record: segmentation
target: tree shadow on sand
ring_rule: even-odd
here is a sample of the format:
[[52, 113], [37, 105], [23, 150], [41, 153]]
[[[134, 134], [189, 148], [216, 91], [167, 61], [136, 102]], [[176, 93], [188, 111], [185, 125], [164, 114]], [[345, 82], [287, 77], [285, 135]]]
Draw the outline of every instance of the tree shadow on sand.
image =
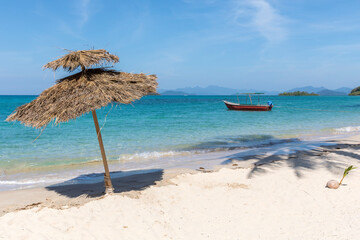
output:
[[[93, 173], [91, 174], [85, 174], [58, 184], [51, 185], [46, 187], [47, 191], [48, 190], [54, 191], [59, 194], [71, 198], [76, 198], [80, 196], [84, 196], [94, 198], [104, 195], [104, 190], [105, 190], [103, 178], [104, 175], [101, 173]], [[118, 193], [142, 190], [152, 185], [155, 185], [157, 181], [162, 180], [163, 176], [163, 169], [153, 169], [149, 170], [130, 171], [124, 172], [121, 171], [111, 172], [112, 183], [114, 188], [114, 193]]]
[[[262, 153], [258, 154], [251, 154], [251, 151], [259, 151], [249, 149], [249, 153], [243, 152], [227, 156], [228, 159], [221, 164], [231, 164], [240, 165], [246, 163], [251, 166], [251, 170], [248, 175], [248, 179], [269, 172], [269, 170], [276, 170], [285, 164], [293, 169], [295, 175], [299, 178], [303, 177], [303, 171], [314, 170], [318, 168], [325, 168], [336, 175], [346, 167], [344, 163], [337, 160], [333, 157], [329, 158], [328, 154], [332, 153], [358, 161], [360, 160], [360, 155], [352, 151], [360, 149], [360, 144], [348, 144], [338, 143], [335, 141], [330, 142], [334, 145], [329, 145], [329, 142], [312, 141], [304, 141], [296, 138], [295, 143], [297, 145], [290, 146], [291, 143], [279, 144], [279, 146], [262, 147]], [[303, 146], [311, 150], [301, 150]], [[296, 150], [291, 151], [291, 147]]]

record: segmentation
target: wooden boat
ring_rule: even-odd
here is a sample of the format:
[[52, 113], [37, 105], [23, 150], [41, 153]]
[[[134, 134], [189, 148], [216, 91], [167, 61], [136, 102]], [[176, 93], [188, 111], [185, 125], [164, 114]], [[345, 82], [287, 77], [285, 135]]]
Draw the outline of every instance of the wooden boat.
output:
[[227, 106], [229, 110], [233, 110], [248, 111], [271, 111], [272, 107], [273, 106], [265, 105], [249, 105], [234, 103], [226, 101], [224, 101], [225, 105]]
[[261, 93], [246, 93], [248, 96], [249, 94], [250, 104], [244, 104], [236, 103], [225, 101], [223, 101], [229, 110], [248, 111], [271, 111], [273, 105], [271, 101], [270, 102], [269, 100], [267, 105], [260, 105], [258, 99], [258, 103], [257, 105], [252, 103], [251, 95], [254, 94], [263, 94]]

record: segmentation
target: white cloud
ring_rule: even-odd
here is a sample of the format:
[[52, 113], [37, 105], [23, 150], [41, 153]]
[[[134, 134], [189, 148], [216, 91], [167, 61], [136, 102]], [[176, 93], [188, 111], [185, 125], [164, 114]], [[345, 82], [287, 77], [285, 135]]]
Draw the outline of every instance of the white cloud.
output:
[[237, 0], [235, 3], [234, 14], [234, 18], [237, 23], [244, 27], [247, 27], [255, 30], [268, 40], [270, 42], [279, 42], [287, 38], [287, 31], [284, 26], [285, 21], [285, 17], [281, 16], [275, 8], [266, 0]]
[[80, 2], [79, 9], [79, 13], [80, 17], [79, 22], [79, 26], [81, 27], [86, 24], [89, 19], [89, 8], [90, 0], [81, 0]]

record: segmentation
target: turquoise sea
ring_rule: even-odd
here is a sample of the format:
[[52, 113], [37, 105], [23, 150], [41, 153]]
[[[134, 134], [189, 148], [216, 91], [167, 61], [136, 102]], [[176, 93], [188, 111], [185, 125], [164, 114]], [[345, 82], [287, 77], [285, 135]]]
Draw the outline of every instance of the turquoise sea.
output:
[[[352, 134], [360, 132], [360, 97], [336, 96], [327, 97], [323, 96], [290, 97], [282, 96], [261, 96], [261, 103], [271, 100], [275, 106], [271, 112], [250, 112], [228, 111], [222, 100], [237, 102], [237, 96], [147, 96], [131, 105], [114, 105], [98, 110], [98, 115], [106, 151], [111, 166], [116, 166], [122, 170], [133, 169], [141, 169], [143, 165], [151, 168], [153, 162], [158, 167], [166, 168], [171, 161], [181, 165], [182, 159], [175, 156], [191, 156], [208, 152], [240, 148], [255, 148], [264, 144], [274, 144], [284, 139]], [[0, 190], [28, 187], [38, 184], [65, 180], [69, 177], [91, 172], [93, 167], [101, 170], [100, 153], [93, 121], [91, 114], [84, 115], [75, 120], [55, 126], [50, 124], [43, 132], [15, 123], [5, 121], [6, 117], [19, 106], [32, 100], [37, 96], [0, 96]], [[64, 177], [65, 170], [72, 173]]]

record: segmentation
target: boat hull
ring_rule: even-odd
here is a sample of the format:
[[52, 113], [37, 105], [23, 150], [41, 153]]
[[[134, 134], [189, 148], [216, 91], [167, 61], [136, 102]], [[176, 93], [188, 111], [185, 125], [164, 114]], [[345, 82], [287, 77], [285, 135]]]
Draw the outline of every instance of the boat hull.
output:
[[233, 103], [225, 101], [224, 102], [225, 104], [229, 110], [247, 111], [271, 111], [272, 107], [273, 106], [263, 105], [245, 105]]

